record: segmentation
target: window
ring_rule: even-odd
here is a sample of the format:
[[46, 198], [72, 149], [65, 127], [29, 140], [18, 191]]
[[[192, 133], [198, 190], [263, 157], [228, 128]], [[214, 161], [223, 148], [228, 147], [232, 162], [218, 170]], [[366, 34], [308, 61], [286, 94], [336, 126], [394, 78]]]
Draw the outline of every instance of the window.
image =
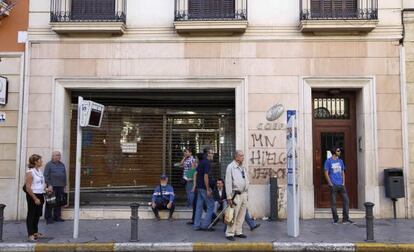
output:
[[349, 100], [350, 99], [342, 97], [336, 98], [322, 98], [318, 97], [313, 99], [313, 103], [314, 119], [350, 119], [350, 115]]
[[111, 20], [116, 18], [115, 11], [115, 0], [72, 0], [72, 4], [71, 8], [72, 12], [72, 20]]
[[320, 18], [357, 18], [357, 4], [356, 0], [311, 0], [311, 12], [313, 17]]
[[189, 0], [189, 8], [188, 13], [189, 19], [228, 19], [235, 18], [235, 0]]

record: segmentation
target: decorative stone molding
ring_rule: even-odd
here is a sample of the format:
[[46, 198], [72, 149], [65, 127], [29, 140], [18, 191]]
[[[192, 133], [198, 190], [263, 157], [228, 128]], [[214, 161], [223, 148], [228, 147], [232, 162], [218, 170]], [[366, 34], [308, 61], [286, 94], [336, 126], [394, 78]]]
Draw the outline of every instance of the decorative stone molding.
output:
[[366, 33], [371, 31], [376, 28], [377, 24], [378, 24], [378, 20], [301, 20], [299, 27], [300, 31], [305, 33], [309, 32], [322, 35], [325, 34], [330, 35], [335, 34], [353, 34]]
[[203, 20], [198, 20], [196, 21], [174, 21], [174, 27], [178, 33], [199, 33], [197, 34], [204, 33], [214, 34], [227, 35], [225, 34], [231, 35], [235, 33], [243, 33], [247, 28], [248, 24], [248, 20], [209, 20], [211, 21]]
[[122, 22], [51, 22], [50, 24], [53, 31], [59, 34], [66, 34], [87, 33], [92, 34], [96, 33], [105, 34], [116, 34], [120, 35], [124, 33], [126, 29], [126, 25]]

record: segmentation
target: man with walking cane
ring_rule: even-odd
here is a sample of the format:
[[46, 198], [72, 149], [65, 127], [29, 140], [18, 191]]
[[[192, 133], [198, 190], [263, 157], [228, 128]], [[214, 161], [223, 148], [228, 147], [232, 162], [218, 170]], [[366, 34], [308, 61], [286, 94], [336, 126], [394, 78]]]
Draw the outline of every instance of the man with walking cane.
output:
[[228, 225], [226, 231], [226, 238], [231, 241], [235, 241], [235, 237], [240, 238], [244, 238], [248, 237], [242, 233], [242, 228], [246, 213], [248, 197], [248, 189], [249, 185], [248, 174], [246, 170], [242, 165], [244, 160], [244, 153], [240, 150], [236, 150], [234, 156], [233, 162], [228, 165], [226, 172], [225, 183], [227, 199], [228, 206], [234, 207], [234, 222]]

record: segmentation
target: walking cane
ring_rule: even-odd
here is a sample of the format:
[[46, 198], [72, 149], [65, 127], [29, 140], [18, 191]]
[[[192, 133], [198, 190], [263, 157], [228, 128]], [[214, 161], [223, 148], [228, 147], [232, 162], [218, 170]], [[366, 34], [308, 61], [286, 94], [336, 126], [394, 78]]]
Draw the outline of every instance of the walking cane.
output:
[[[227, 205], [217, 216], [210, 224], [207, 229], [208, 229], [212, 228], [215, 224], [225, 212], [228, 207], [230, 207], [230, 205]], [[234, 203], [234, 199], [237, 194], [238, 193], [234, 193], [233, 198], [232, 196], [233, 205], [235, 206], [238, 205]]]

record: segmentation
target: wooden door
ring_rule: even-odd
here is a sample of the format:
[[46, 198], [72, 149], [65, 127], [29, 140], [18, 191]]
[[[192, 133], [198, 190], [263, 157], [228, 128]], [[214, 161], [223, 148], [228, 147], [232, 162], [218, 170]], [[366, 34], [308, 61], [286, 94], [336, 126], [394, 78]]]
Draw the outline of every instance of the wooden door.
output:
[[[314, 163], [313, 171], [315, 194], [315, 208], [330, 208], [330, 193], [328, 185], [324, 175], [324, 164], [327, 157], [327, 152], [333, 147], [341, 147], [342, 151], [341, 158], [344, 162], [346, 167], [345, 175], [346, 186], [350, 200], [350, 208], [358, 208], [357, 188], [358, 184], [357, 175], [356, 130], [355, 107], [355, 97], [353, 93], [345, 93], [333, 96], [328, 93], [318, 92], [313, 94], [313, 165]], [[339, 208], [342, 204], [341, 197], [337, 197], [337, 205]]]

